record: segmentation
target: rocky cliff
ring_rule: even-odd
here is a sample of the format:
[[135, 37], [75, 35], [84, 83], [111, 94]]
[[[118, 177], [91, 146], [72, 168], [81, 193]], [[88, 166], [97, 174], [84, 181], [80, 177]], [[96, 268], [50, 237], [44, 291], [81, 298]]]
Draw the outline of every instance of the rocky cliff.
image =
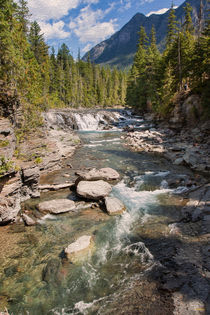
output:
[[[154, 25], [156, 30], [157, 40], [158, 45], [161, 50], [164, 48], [167, 29], [169, 11], [164, 14], [160, 15], [156, 15], [154, 14], [148, 17], [138, 12], [125, 26], [112, 36], [108, 39], [100, 43], [94, 47], [87, 53], [84, 55], [83, 60], [87, 60], [88, 55], [90, 55], [90, 59], [97, 64], [108, 64], [111, 66], [119, 66], [120, 68], [128, 66], [132, 64], [133, 58], [136, 51], [139, 36], [138, 33], [141, 26], [145, 27], [146, 33], [149, 35], [152, 25]], [[192, 17], [195, 27], [198, 27], [198, 19], [200, 7], [200, 0], [188, 0], [183, 3], [180, 7], [176, 9], [176, 14], [178, 22], [182, 24], [184, 20], [184, 8], [187, 2], [193, 7]], [[207, 1], [203, 0], [204, 8], [204, 13], [207, 8]]]

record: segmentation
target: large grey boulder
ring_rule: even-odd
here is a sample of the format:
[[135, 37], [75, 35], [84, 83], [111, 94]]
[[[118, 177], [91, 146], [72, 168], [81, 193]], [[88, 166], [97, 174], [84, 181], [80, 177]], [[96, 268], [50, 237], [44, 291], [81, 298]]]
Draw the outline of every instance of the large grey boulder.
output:
[[89, 252], [93, 244], [92, 240], [92, 236], [83, 235], [74, 242], [69, 245], [65, 250], [65, 253], [68, 259], [73, 262], [83, 259]]
[[105, 200], [106, 209], [109, 215], [113, 216], [114, 215], [118, 215], [123, 213], [126, 209], [124, 204], [118, 199], [114, 197], [106, 197]]
[[52, 200], [39, 203], [38, 207], [41, 212], [55, 214], [65, 213], [71, 211], [75, 210], [75, 205], [74, 201], [66, 199], [55, 199], [57, 200]]
[[77, 187], [77, 193], [78, 195], [87, 199], [99, 200], [109, 195], [112, 189], [112, 186], [102, 180], [98, 180], [100, 181], [80, 181]]
[[76, 173], [79, 177], [76, 182], [76, 184], [80, 181], [82, 180], [89, 181], [103, 180], [107, 181], [116, 180], [120, 178], [120, 174], [115, 170], [111, 168], [102, 168], [97, 170], [97, 169], [94, 168], [88, 171], [80, 171]]

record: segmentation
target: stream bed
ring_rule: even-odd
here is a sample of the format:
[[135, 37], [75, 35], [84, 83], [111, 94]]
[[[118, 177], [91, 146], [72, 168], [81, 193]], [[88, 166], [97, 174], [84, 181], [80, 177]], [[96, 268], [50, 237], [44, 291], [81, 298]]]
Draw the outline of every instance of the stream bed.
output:
[[[181, 166], [174, 166], [160, 156], [133, 152], [126, 147], [121, 139], [122, 132], [119, 128], [109, 131], [78, 131], [82, 144], [70, 161], [73, 169], [67, 167], [47, 175], [44, 180], [49, 183], [60, 183], [66, 180], [64, 174], [69, 174], [71, 180], [75, 179], [75, 170], [94, 167], [110, 167], [118, 171], [122, 179], [113, 185], [112, 195], [120, 199], [125, 205], [127, 210], [121, 216], [111, 217], [97, 207], [57, 216], [49, 215], [41, 218], [38, 225], [30, 227], [25, 227], [21, 224], [2, 227], [1, 233], [7, 233], [9, 239], [13, 239], [13, 246], [5, 240], [4, 249], [7, 255], [0, 257], [0, 306], [6, 306], [10, 314], [18, 315], [27, 314], [32, 315], [53, 314], [57, 315], [64, 314], [151, 314], [152, 310], [160, 309], [153, 314], [173, 314], [173, 305], [170, 296], [158, 294], [156, 286], [157, 279], [149, 277], [151, 271], [161, 266], [160, 260], [164, 258], [162, 249], [158, 249], [159, 243], [165, 244], [165, 251], [173, 251], [169, 245], [168, 236], [170, 238], [169, 225], [179, 219], [179, 212], [185, 201], [178, 194], [184, 187], [169, 187], [168, 182], [173, 178], [183, 178], [192, 176], [191, 171]], [[84, 261], [78, 264], [71, 264], [63, 257], [63, 249], [82, 235], [92, 235], [94, 240], [94, 251]], [[41, 201], [63, 198], [77, 200], [76, 194], [68, 189], [57, 192], [42, 193]], [[34, 199], [25, 203], [24, 207], [34, 211], [36, 205], [41, 199]], [[190, 242], [190, 236], [186, 235], [185, 239], [186, 243]]]

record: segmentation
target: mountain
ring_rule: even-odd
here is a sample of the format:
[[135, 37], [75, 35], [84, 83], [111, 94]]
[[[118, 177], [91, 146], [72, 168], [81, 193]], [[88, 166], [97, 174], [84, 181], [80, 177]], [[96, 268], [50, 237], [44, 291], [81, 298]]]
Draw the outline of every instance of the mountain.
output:
[[[152, 25], [154, 25], [156, 30], [157, 43], [161, 51], [165, 45], [165, 41], [167, 30], [169, 11], [164, 14], [160, 15], [153, 14], [147, 18], [144, 14], [138, 13], [124, 26], [117, 32], [108, 39], [100, 43], [94, 47], [88, 52], [84, 55], [83, 60], [87, 60], [89, 54], [91, 61], [97, 64], [107, 64], [111, 66], [116, 66], [120, 68], [124, 68], [132, 64], [134, 55], [136, 51], [139, 36], [138, 33], [140, 29], [140, 26], [144, 26], [147, 34], [149, 35], [151, 30]], [[181, 6], [176, 9], [176, 14], [178, 22], [183, 23], [185, 14], [184, 9], [187, 1], [191, 5], [193, 9], [192, 13], [192, 17], [195, 27], [198, 26], [198, 20], [200, 8], [200, 0], [186, 0]], [[207, 6], [207, 0], [203, 0], [204, 8], [204, 12]]]

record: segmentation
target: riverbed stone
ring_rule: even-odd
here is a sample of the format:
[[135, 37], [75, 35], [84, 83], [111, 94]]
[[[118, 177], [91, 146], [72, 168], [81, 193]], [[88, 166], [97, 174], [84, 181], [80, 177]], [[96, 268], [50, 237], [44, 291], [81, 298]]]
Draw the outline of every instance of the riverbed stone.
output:
[[65, 250], [66, 257], [71, 261], [74, 262], [84, 258], [89, 252], [93, 244], [92, 240], [92, 236], [84, 235], [79, 238], [74, 242], [69, 245], [68, 246]]
[[36, 224], [36, 223], [32, 218], [25, 214], [22, 215], [22, 216], [24, 223], [28, 226], [32, 226]]
[[112, 189], [112, 186], [104, 181], [103, 180], [100, 180], [96, 181], [80, 181], [77, 187], [77, 193], [78, 195], [87, 199], [99, 200], [109, 195]]
[[126, 210], [125, 206], [118, 198], [112, 197], [106, 197], [105, 200], [106, 209], [108, 213], [108, 214], [112, 216], [121, 214]]
[[111, 168], [103, 168], [99, 169], [93, 168], [93, 169], [86, 171], [80, 171], [75, 174], [79, 176], [79, 177], [76, 182], [77, 185], [81, 180], [90, 181], [102, 180], [109, 181], [116, 180], [120, 178], [120, 174], [115, 170]]
[[75, 205], [74, 201], [66, 199], [58, 199], [54, 200], [46, 201], [39, 203], [38, 207], [41, 212], [55, 214], [59, 214], [69, 212], [75, 210]]

